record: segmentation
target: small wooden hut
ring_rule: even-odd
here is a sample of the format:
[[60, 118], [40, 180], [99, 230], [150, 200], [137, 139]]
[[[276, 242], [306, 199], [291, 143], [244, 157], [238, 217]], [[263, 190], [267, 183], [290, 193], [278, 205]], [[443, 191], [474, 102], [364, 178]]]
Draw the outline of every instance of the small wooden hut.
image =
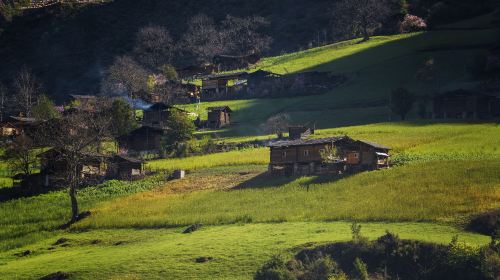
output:
[[107, 178], [127, 180], [141, 178], [145, 175], [144, 168], [144, 161], [139, 159], [134, 158], [122, 155], [114, 155], [109, 161], [107, 165]]
[[211, 107], [207, 108], [208, 112], [208, 116], [207, 125], [210, 128], [216, 129], [230, 124], [231, 123], [230, 119], [232, 111], [228, 106], [220, 106], [218, 107]]

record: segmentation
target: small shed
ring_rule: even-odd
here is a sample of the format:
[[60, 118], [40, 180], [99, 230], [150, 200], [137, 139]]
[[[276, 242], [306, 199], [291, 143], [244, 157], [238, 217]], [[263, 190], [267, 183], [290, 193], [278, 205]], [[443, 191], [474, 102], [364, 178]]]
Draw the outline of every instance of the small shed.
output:
[[227, 106], [220, 106], [218, 107], [209, 107], [207, 108], [208, 112], [208, 116], [207, 125], [210, 128], [216, 129], [230, 124], [232, 122], [230, 121], [232, 110]]
[[107, 165], [107, 177], [109, 178], [127, 180], [139, 178], [143, 177], [145, 175], [144, 168], [144, 161], [139, 159], [134, 158], [123, 155], [115, 155], [110, 160]]
[[161, 149], [161, 144], [162, 138], [164, 134], [164, 130], [157, 127], [147, 126], [143, 126], [139, 128], [134, 130], [127, 135], [122, 136], [117, 139], [121, 149], [127, 150], [131, 153], [158, 153]]

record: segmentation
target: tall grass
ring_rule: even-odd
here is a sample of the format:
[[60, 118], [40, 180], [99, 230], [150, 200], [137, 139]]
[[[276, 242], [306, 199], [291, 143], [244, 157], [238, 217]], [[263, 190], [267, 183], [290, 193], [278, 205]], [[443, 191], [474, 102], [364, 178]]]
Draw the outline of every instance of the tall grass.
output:
[[249, 149], [233, 151], [221, 153], [217, 153], [199, 156], [188, 157], [186, 158], [179, 158], [156, 160], [147, 163], [148, 168], [155, 170], [173, 170], [177, 169], [192, 170], [222, 166], [244, 165], [251, 164], [268, 164], [268, 149], [264, 148], [259, 148], [257, 149]]
[[492, 161], [454, 161], [417, 163], [380, 171], [368, 172], [335, 181], [327, 177], [311, 177], [294, 179], [288, 182], [283, 178], [255, 181], [249, 189], [226, 191], [210, 191], [185, 194], [172, 194], [157, 192], [146, 195], [125, 197], [100, 205], [93, 217], [78, 224], [76, 228], [109, 228], [132, 227], [143, 228], [186, 225], [199, 222], [206, 224], [222, 224], [244, 222], [322, 221], [353, 219], [367, 221], [424, 221], [459, 222], [468, 215], [500, 207], [500, 160]]

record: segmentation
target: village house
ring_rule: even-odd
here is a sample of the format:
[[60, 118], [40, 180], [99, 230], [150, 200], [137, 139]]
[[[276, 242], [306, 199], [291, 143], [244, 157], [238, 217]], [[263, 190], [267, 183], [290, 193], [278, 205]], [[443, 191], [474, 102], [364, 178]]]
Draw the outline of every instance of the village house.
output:
[[447, 118], [470, 119], [488, 119], [494, 117], [500, 117], [500, 96], [496, 96], [492, 94], [487, 94], [473, 91], [463, 90], [461, 89], [436, 96], [433, 100], [433, 118]]
[[217, 107], [207, 107], [208, 113], [207, 126], [210, 128], [217, 129], [230, 124], [231, 122], [230, 118], [232, 111], [228, 106], [221, 106]]
[[13, 136], [13, 137], [24, 134], [28, 134], [35, 129], [39, 122], [37, 122], [35, 118], [17, 117], [13, 116], [9, 116], [4, 120], [0, 124], [2, 132], [2, 136]]
[[126, 150], [128, 154], [136, 154], [142, 156], [150, 154], [157, 154], [160, 152], [162, 145], [162, 138], [164, 134], [164, 130], [160, 128], [156, 127], [148, 126], [143, 126], [139, 128], [134, 130], [128, 134], [122, 136], [117, 139], [120, 149]]
[[389, 153], [390, 148], [374, 143], [365, 141], [354, 140], [346, 136], [336, 137], [317, 139], [301, 139], [278, 141], [270, 144], [270, 157], [269, 170], [272, 174], [287, 175], [307, 175], [331, 173], [355, 172], [365, 170], [372, 170], [389, 167]]
[[225, 74], [211, 75], [205, 76], [202, 80], [201, 96], [203, 100], [217, 99], [226, 98], [235, 98], [229, 94], [241, 91], [242, 89], [246, 87], [246, 80], [247, 72], [236, 72], [238, 73]]
[[[60, 157], [61, 151], [55, 148], [52, 148], [38, 155], [40, 159], [40, 173], [37, 177], [40, 178], [40, 174], [43, 180], [42, 185], [46, 187], [49, 186], [57, 186], [64, 183], [67, 173], [68, 164]], [[81, 154], [84, 158], [83, 163], [79, 168], [79, 172], [82, 180], [89, 182], [96, 182], [102, 180], [106, 174], [106, 162], [109, 156], [102, 154], [86, 152], [82, 152]]]
[[155, 127], [164, 129], [167, 125], [167, 122], [173, 110], [181, 112], [186, 113], [186, 111], [164, 103], [156, 103], [151, 106], [143, 111], [143, 115], [142, 124], [145, 126]]
[[123, 155], [116, 155], [111, 158], [107, 164], [107, 178], [126, 180], [141, 178], [145, 175], [144, 166], [144, 161], [139, 159], [133, 158]]

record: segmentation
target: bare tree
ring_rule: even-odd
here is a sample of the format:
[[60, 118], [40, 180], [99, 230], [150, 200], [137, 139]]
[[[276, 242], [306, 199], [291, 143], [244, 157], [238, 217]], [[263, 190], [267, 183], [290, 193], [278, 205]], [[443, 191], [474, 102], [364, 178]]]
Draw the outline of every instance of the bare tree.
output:
[[232, 54], [243, 55], [251, 53], [261, 53], [269, 49], [272, 42], [272, 38], [258, 31], [263, 28], [269, 26], [270, 23], [264, 17], [257, 16], [241, 18], [228, 15], [224, 21], [222, 22], [221, 33], [223, 37], [223, 41], [227, 44], [227, 48]]
[[20, 173], [24, 175], [29, 175], [37, 161], [35, 149], [36, 147], [35, 142], [31, 138], [26, 135], [19, 135], [11, 142], [6, 146], [2, 158], [7, 161], [11, 169], [15, 174]]
[[285, 132], [286, 132], [290, 123], [290, 117], [288, 114], [284, 113], [279, 113], [269, 118], [264, 125], [264, 130], [268, 133], [276, 134], [279, 139], [283, 138], [284, 131]]
[[175, 46], [168, 30], [161, 26], [151, 26], [153, 25], [141, 28], [136, 35], [136, 40], [134, 50], [136, 56], [139, 61], [151, 69], [157, 69], [165, 64], [170, 64], [175, 48]]
[[189, 52], [197, 58], [201, 62], [210, 62], [214, 56], [225, 52], [226, 46], [223, 40], [223, 37], [218, 30], [216, 25], [213, 19], [203, 14], [199, 14], [191, 18], [188, 23], [188, 27], [181, 40], [181, 48]]
[[373, 30], [380, 26], [383, 21], [390, 15], [391, 9], [388, 0], [341, 0], [334, 5], [334, 33], [339, 33], [345, 37], [351, 38], [356, 36], [363, 35], [363, 40], [368, 41]]
[[23, 68], [18, 74], [14, 80], [15, 98], [16, 103], [22, 111], [26, 117], [31, 117], [32, 113], [32, 108], [36, 105], [38, 97], [40, 90], [40, 86], [36, 78], [32, 72], [27, 68]]
[[77, 197], [77, 193], [78, 187], [83, 184], [82, 169], [88, 159], [90, 153], [96, 153], [100, 144], [109, 135], [109, 128], [111, 121], [109, 114], [83, 112], [83, 111], [66, 116], [63, 118], [43, 123], [39, 130], [41, 143], [55, 150], [56, 157], [55, 160], [64, 164], [66, 167], [61, 176], [68, 188], [70, 197], [72, 214], [71, 219], [68, 224], [76, 222], [79, 218], [79, 209]]
[[103, 83], [102, 88], [103, 93], [110, 95], [117, 94], [119, 95], [124, 94], [131, 98], [136, 98], [142, 92], [146, 92], [149, 73], [140, 65], [135, 60], [128, 56], [121, 56], [116, 58], [113, 64], [109, 68], [107, 72], [107, 76]]

